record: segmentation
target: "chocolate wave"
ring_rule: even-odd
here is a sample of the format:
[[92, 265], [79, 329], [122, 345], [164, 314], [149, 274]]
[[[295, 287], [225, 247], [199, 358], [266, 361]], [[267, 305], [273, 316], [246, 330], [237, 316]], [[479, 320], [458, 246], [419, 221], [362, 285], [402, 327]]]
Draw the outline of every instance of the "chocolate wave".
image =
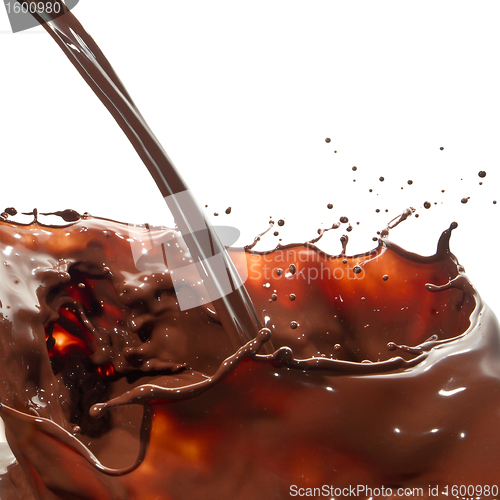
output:
[[[178, 235], [172, 230], [130, 226], [87, 215], [60, 227], [41, 223], [0, 222], [0, 240], [4, 255], [2, 287], [2, 357], [4, 365], [1, 401], [8, 439], [19, 463], [10, 470], [10, 477], [20, 476], [40, 498], [73, 498], [79, 491], [82, 498], [143, 498], [151, 493], [166, 498], [254, 498], [260, 485], [266, 485], [265, 498], [285, 497], [291, 484], [390, 485], [448, 484], [459, 473], [470, 481], [494, 481], [498, 454], [494, 434], [486, 430], [496, 423], [494, 396], [498, 389], [498, 325], [493, 314], [481, 301], [448, 247], [450, 230], [444, 232], [434, 256], [421, 258], [383, 240], [375, 250], [359, 256], [330, 256], [309, 245], [289, 246], [265, 253], [230, 251], [237, 267], [248, 267], [247, 289], [266, 327], [258, 337], [236, 351], [209, 304], [186, 312], [176, 308], [176, 293], [163, 260], [163, 246]], [[137, 270], [134, 249], [147, 243], [148, 271]], [[270, 336], [277, 350], [272, 355], [259, 352]], [[72, 470], [85, 470], [84, 486]], [[185, 260], [185, 247], [170, 255]], [[481, 468], [470, 461], [473, 456], [481, 457]], [[348, 272], [358, 265], [363, 273]]]

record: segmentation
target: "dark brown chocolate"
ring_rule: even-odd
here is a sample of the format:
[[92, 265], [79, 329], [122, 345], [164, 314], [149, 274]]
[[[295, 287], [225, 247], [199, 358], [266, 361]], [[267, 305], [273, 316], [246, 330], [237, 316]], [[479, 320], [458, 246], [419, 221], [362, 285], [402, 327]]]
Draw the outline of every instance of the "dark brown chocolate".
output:
[[[480, 299], [448, 247], [452, 227], [443, 233], [434, 256], [420, 258], [381, 238], [376, 249], [362, 255], [347, 256], [348, 236], [341, 236], [342, 254], [336, 257], [320, 252], [313, 244], [280, 246], [270, 252], [232, 250], [228, 256], [214, 238], [232, 279], [248, 273], [248, 281], [235, 294], [184, 311], [179, 306], [179, 293], [198, 294], [199, 274], [187, 272], [181, 293], [174, 286], [173, 271], [206, 256], [196, 236], [183, 230], [199, 212], [191, 196], [188, 201], [193, 213], [175, 200], [188, 190], [101, 51], [70, 12], [44, 25], [124, 130], [164, 195], [174, 201], [172, 208], [185, 240], [174, 230], [134, 227], [68, 210], [43, 215], [33, 209], [33, 223], [21, 224], [8, 220], [17, 213], [10, 207], [1, 216], [0, 356], [3, 368], [0, 389], [0, 414], [5, 421], [7, 438], [17, 461], [0, 480], [1, 500], [203, 499], [244, 500], [289, 498], [304, 488], [332, 488], [331, 497], [354, 496], [333, 490], [354, 487], [358, 498], [373, 497], [369, 489], [419, 488], [418, 498], [442, 496], [453, 484], [498, 487], [499, 445], [500, 343], [498, 321]], [[43, 223], [44, 215], [60, 216], [61, 227]], [[211, 270], [205, 277], [207, 285], [221, 277]], [[414, 213], [409, 209], [381, 234]]]
[[[6, 424], [8, 440], [19, 462], [8, 472], [43, 498], [50, 491], [58, 498], [132, 498], [288, 498], [291, 485], [302, 487], [330, 484], [336, 487], [363, 484], [369, 487], [414, 487], [451, 484], [457, 477], [474, 484], [495, 482], [499, 456], [496, 434], [489, 431], [498, 425], [496, 393], [500, 387], [498, 325], [492, 313], [483, 305], [449, 249], [450, 230], [444, 232], [434, 257], [418, 257], [384, 240], [370, 253], [351, 257], [327, 255], [311, 245], [290, 245], [265, 253], [234, 251], [229, 252], [238, 270], [248, 269], [247, 289], [267, 330], [237, 351], [210, 305], [180, 312], [169, 271], [161, 266], [163, 245], [177, 236], [172, 230], [141, 228], [86, 216], [60, 227], [44, 225], [40, 219], [30, 225], [0, 222], [0, 242], [3, 250], [2, 309], [2, 358], [7, 365], [1, 389], [1, 412]], [[148, 253], [149, 271], [138, 271], [133, 247], [154, 241]], [[261, 348], [272, 337], [276, 352], [263, 355]], [[296, 273], [278, 271], [293, 265]], [[177, 258], [181, 260], [186, 249], [178, 248]], [[269, 290], [278, 296], [269, 302]]]

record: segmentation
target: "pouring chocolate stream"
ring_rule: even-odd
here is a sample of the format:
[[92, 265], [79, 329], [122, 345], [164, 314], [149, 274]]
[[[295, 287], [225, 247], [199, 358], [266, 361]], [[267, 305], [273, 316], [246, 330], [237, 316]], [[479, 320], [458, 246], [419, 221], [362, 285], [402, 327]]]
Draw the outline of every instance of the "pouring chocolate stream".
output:
[[[46, 10], [35, 15], [108, 110], [124, 132], [152, 176], [167, 204], [194, 260], [221, 322], [232, 339], [235, 349], [255, 337], [262, 326], [243, 283], [216, 232], [200, 208], [182, 177], [149, 127], [110, 64], [98, 46], [75, 17], [60, 0], [50, 2], [59, 4], [62, 9], [51, 9], [51, 12], [67, 12], [62, 15], [48, 14]], [[271, 341], [264, 349], [269, 353], [272, 345]], [[38, 3], [17, 1], [21, 3]]]

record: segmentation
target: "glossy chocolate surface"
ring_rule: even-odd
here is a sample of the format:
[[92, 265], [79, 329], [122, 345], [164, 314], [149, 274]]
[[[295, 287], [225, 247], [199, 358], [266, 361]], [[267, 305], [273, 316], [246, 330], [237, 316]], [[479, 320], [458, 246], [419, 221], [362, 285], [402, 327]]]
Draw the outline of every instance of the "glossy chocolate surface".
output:
[[[1, 216], [0, 356], [2, 360], [1, 407], [7, 438], [18, 462], [0, 480], [1, 499], [185, 499], [190, 498], [243, 500], [288, 498], [292, 488], [348, 487], [358, 485], [375, 488], [421, 487], [425, 498], [431, 488], [456, 484], [495, 485], [498, 480], [500, 371], [499, 330], [496, 318], [482, 302], [448, 247], [452, 227], [443, 233], [434, 256], [425, 258], [412, 254], [383, 239], [374, 250], [363, 255], [347, 256], [345, 236], [342, 255], [330, 256], [310, 245], [291, 245], [263, 253], [238, 250], [228, 252], [237, 270], [249, 273], [245, 286], [228, 298], [187, 310], [180, 309], [171, 273], [201, 257], [195, 236], [182, 240], [176, 231], [132, 226], [67, 210], [43, 216], [34, 211], [32, 224], [11, 222], [17, 212], [9, 207]], [[70, 12], [45, 26], [123, 129], [167, 198], [188, 190], [103, 54]], [[200, 274], [187, 270], [184, 293], [197, 294]], [[181, 229], [190, 219], [183, 207], [175, 206], [176, 221]], [[56, 222], [44, 222], [44, 217], [56, 217]]]
[[[180, 312], [169, 273], [163, 264], [162, 247], [178, 236], [174, 231], [136, 227], [87, 216], [59, 227], [36, 222], [24, 226], [6, 220], [0, 223], [0, 239], [3, 251], [2, 304], [2, 358], [5, 364], [1, 411], [10, 444], [18, 460], [0, 485], [27, 484], [42, 498], [73, 498], [78, 491], [82, 498], [234, 498], [287, 498], [290, 486], [352, 485], [421, 487], [461, 481], [486, 485], [495, 482], [498, 464], [497, 395], [500, 388], [498, 326], [495, 317], [481, 302], [448, 247], [450, 230], [444, 232], [435, 255], [424, 259], [385, 241], [364, 256], [328, 256], [312, 246], [294, 245], [263, 253], [230, 251], [237, 268], [248, 267], [247, 289], [266, 327], [257, 338], [235, 352], [211, 305]], [[152, 268], [146, 272], [137, 270], [133, 248], [152, 241], [147, 257]], [[277, 352], [262, 355], [261, 347], [271, 337]], [[188, 249], [179, 247], [176, 255], [182, 259]], [[363, 273], [351, 272], [356, 265]]]

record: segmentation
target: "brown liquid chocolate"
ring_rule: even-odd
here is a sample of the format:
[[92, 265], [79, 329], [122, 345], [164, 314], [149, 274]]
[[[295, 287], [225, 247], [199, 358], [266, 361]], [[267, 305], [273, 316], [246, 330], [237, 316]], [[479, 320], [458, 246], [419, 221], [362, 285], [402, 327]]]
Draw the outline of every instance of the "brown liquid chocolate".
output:
[[[270, 252], [231, 250], [228, 258], [207, 222], [206, 229], [227, 260], [228, 273], [248, 271], [248, 281], [229, 297], [187, 310], [180, 309], [171, 271], [203, 258], [203, 249], [196, 236], [179, 237], [177, 231], [131, 226], [66, 210], [50, 215], [62, 218], [61, 225], [49, 225], [35, 210], [32, 224], [10, 222], [16, 211], [10, 208], [1, 215], [0, 356], [2, 360], [1, 407], [7, 438], [17, 461], [0, 480], [0, 499], [67, 499], [192, 499], [245, 500], [290, 498], [302, 488], [355, 488], [358, 498], [376, 497], [370, 489], [422, 488], [415, 496], [432, 498], [429, 488], [437, 487], [441, 497], [451, 485], [497, 486], [499, 465], [500, 346], [498, 321], [471, 286], [448, 246], [452, 227], [443, 233], [435, 256], [420, 257], [382, 239], [376, 249], [363, 255], [346, 256], [345, 244], [341, 256], [326, 255], [311, 244], [280, 247]], [[166, 197], [188, 190], [102, 53], [70, 12], [45, 26], [124, 130]], [[172, 207], [182, 233], [193, 215], [180, 206]], [[197, 273], [186, 274], [185, 293], [196, 293]], [[136, 250], [147, 247], [139, 267]], [[332, 491], [329, 497], [354, 496]], [[179, 244], [164, 257], [168, 244]], [[208, 273], [207, 283], [221, 277]]]
[[[230, 339], [210, 305], [182, 312], [178, 307], [169, 272], [158, 265], [163, 243], [176, 235], [173, 231], [138, 228], [85, 215], [77, 221], [58, 227], [35, 222], [26, 226], [7, 221], [0, 222], [0, 239], [3, 255], [1, 343], [4, 366], [1, 414], [7, 427], [7, 437], [18, 461], [0, 483], [0, 488], [31, 488], [22, 498], [120, 498], [218, 498], [222, 499], [289, 498], [290, 487], [409, 487], [445, 486], [459, 481], [468, 484], [495, 484], [499, 464], [497, 395], [500, 388], [498, 324], [490, 310], [482, 304], [448, 247], [450, 230], [444, 232], [434, 257], [419, 257], [385, 241], [367, 255], [332, 257], [308, 245], [287, 246], [268, 253], [231, 251], [237, 269], [247, 266], [249, 277], [245, 285], [266, 328], [252, 341], [233, 353]], [[132, 247], [152, 238], [155, 243], [147, 257], [156, 271], [138, 271]], [[277, 351], [273, 354], [260, 354], [270, 334]], [[276, 272], [293, 264], [297, 272]], [[3, 492], [2, 499], [18, 498]], [[351, 271], [357, 265], [363, 273]]]

